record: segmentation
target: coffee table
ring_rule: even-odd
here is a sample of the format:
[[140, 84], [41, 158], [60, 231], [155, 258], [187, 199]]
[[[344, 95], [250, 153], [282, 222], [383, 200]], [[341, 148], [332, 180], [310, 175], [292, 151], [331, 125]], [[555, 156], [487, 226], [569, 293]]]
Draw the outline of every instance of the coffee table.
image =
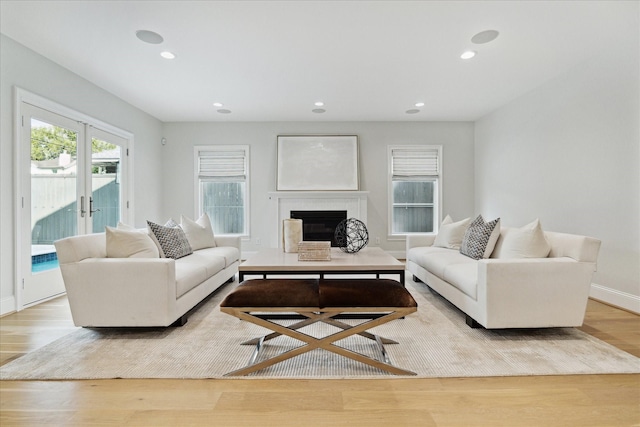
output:
[[328, 275], [352, 275], [375, 274], [377, 279], [382, 274], [398, 275], [398, 280], [404, 287], [405, 277], [405, 264], [401, 262], [378, 247], [366, 247], [354, 254], [349, 254], [342, 251], [338, 248], [331, 248], [331, 261], [298, 261], [298, 253], [285, 253], [282, 248], [268, 248], [262, 249], [250, 257], [239, 266], [239, 281], [242, 282], [247, 275], [258, 275], [266, 279], [268, 275], [318, 275], [321, 279]]

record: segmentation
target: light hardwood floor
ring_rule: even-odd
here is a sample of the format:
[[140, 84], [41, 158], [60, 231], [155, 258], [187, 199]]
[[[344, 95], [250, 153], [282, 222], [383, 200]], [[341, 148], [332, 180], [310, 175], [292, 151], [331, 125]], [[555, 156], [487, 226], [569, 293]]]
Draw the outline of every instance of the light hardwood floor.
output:
[[[54, 381], [0, 381], [0, 426], [226, 426], [514, 426], [640, 426], [640, 375], [504, 377], [480, 378], [353, 380], [115, 380]], [[66, 298], [62, 297], [0, 319], [0, 363], [3, 364], [74, 330]], [[590, 300], [583, 330], [628, 352], [640, 357], [640, 316]]]

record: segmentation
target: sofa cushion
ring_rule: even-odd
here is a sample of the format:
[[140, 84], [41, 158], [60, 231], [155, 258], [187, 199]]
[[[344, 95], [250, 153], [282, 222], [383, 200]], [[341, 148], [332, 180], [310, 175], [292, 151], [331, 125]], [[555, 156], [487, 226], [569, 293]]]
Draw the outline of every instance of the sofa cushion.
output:
[[233, 247], [221, 246], [217, 246], [219, 247], [202, 249], [193, 254], [202, 254], [208, 257], [221, 257], [224, 261], [224, 268], [228, 267], [234, 263], [240, 260], [240, 252], [237, 248]]
[[406, 261], [412, 261], [419, 265], [424, 266], [425, 260], [429, 255], [436, 253], [448, 253], [452, 251], [448, 249], [430, 246], [419, 246], [410, 248], [406, 254]]
[[204, 279], [210, 278], [222, 270], [226, 267], [224, 257], [220, 256], [212, 256], [202, 252], [203, 251], [197, 251], [190, 255], [176, 260], [176, 266], [181, 265], [186, 265], [194, 267], [192, 268], [204, 267], [208, 276]]
[[546, 238], [538, 218], [536, 220], [520, 228], [509, 228], [502, 230], [494, 251], [491, 256], [493, 258], [544, 258], [548, 256], [551, 248]]
[[455, 223], [448, 214], [447, 216], [443, 221], [433, 244], [433, 246], [454, 249], [460, 249], [461, 244], [466, 230], [470, 222], [470, 217]]
[[490, 222], [485, 222], [481, 214], [478, 216], [469, 226], [465, 232], [463, 240], [460, 249], [460, 253], [476, 260], [484, 258], [489, 258], [495, 246], [497, 240], [500, 234], [500, 217]]
[[161, 247], [163, 252], [167, 258], [179, 259], [192, 253], [193, 252], [188, 240], [183, 230], [179, 227], [169, 227], [156, 224], [150, 221], [146, 221], [148, 225]]
[[188, 256], [177, 260], [175, 264], [176, 284], [176, 298], [180, 297], [196, 287], [202, 283], [210, 277], [205, 266], [201, 261]]
[[183, 229], [191, 246], [194, 251], [205, 248], [215, 247], [216, 244], [212, 227], [209, 216], [205, 212], [199, 219], [195, 221], [182, 215], [180, 227]]
[[419, 247], [410, 249], [409, 254], [407, 259], [419, 265], [431, 273], [444, 280], [445, 271], [448, 266], [456, 264], [470, 264], [477, 267], [477, 261], [461, 254], [459, 251], [450, 249], [430, 247]]
[[477, 289], [478, 265], [476, 261], [469, 263], [470, 262], [450, 264], [445, 267], [444, 274], [444, 280], [470, 297], [477, 300]]
[[159, 252], [153, 241], [146, 232], [142, 232], [134, 230], [119, 229], [107, 226], [105, 227], [106, 245], [106, 255], [110, 258], [159, 258]]

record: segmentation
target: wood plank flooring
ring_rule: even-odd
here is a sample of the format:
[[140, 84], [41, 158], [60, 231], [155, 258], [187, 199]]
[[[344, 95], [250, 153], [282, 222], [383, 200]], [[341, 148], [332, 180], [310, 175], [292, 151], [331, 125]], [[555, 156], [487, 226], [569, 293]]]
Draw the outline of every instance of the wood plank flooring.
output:
[[[617, 426], [640, 426], [640, 375], [583, 375], [576, 376], [501, 377], [481, 378], [353, 380], [117, 380], [51, 381], [0, 381], [0, 426], [244, 426], [502, 426]], [[10, 361], [74, 330], [66, 298], [62, 297], [0, 319], [0, 365]], [[589, 301], [585, 323], [582, 330], [640, 358], [640, 316], [594, 301]]]

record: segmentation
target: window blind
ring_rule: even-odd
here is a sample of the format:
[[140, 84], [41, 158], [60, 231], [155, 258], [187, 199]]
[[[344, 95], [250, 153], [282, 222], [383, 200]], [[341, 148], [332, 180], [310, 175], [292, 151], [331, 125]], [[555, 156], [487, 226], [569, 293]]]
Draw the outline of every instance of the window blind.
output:
[[237, 150], [203, 150], [198, 152], [198, 176], [201, 178], [211, 178], [215, 177], [222, 178], [239, 178], [246, 179], [247, 171], [246, 151], [242, 149]]
[[430, 176], [438, 176], [440, 172], [439, 151], [437, 148], [424, 147], [396, 148], [392, 149], [392, 178], [410, 178]]

